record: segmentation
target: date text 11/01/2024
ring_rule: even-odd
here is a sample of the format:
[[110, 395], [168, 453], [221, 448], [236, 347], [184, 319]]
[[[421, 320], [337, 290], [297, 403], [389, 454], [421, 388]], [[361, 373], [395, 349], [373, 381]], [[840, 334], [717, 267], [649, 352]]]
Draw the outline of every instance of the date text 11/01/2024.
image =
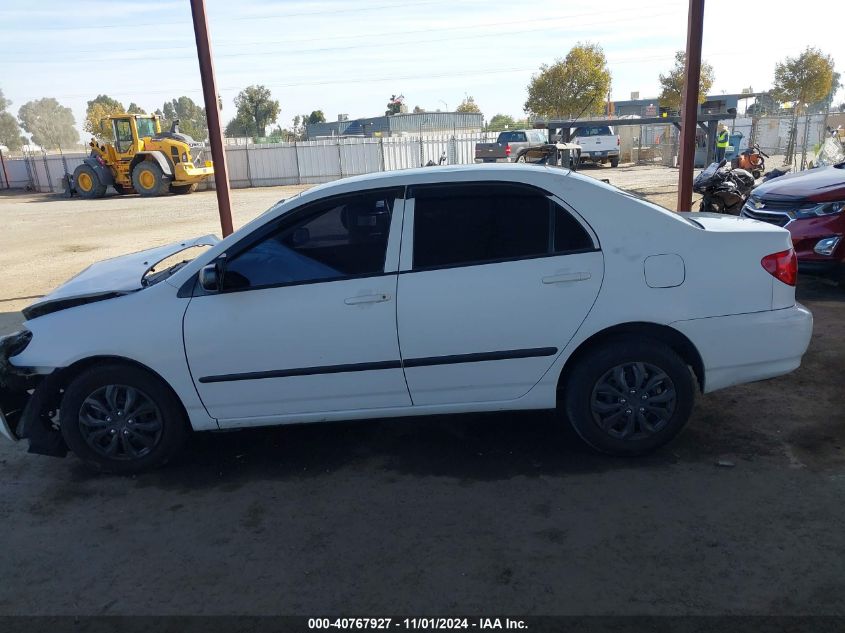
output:
[[485, 630], [515, 630], [526, 629], [527, 625], [524, 620], [507, 618], [433, 618], [308, 618], [308, 630], [330, 629], [355, 630], [377, 629], [424, 630], [472, 629]]

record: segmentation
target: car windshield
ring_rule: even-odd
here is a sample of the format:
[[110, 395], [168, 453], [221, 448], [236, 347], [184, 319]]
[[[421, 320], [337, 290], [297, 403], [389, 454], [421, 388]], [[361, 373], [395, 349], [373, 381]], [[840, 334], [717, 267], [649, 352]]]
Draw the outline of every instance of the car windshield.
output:
[[155, 284], [171, 276], [184, 266], [208, 249], [212, 245], [198, 245], [189, 247], [153, 264], [143, 275], [141, 281], [142, 286], [147, 287]]
[[156, 133], [155, 130], [154, 120], [150, 119], [138, 118], [136, 120], [136, 124], [139, 138], [150, 137], [154, 137]]

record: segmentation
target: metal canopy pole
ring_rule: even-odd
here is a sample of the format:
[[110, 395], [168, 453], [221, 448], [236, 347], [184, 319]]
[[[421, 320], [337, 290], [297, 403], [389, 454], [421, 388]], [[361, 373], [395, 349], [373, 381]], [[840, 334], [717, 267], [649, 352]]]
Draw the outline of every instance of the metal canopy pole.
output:
[[689, 0], [688, 29], [687, 36], [685, 78], [682, 97], [681, 128], [680, 139], [678, 196], [676, 210], [681, 211], [692, 210], [692, 189], [695, 148], [696, 123], [697, 117], [701, 60], [704, 6], [705, 0]]
[[233, 233], [231, 200], [225, 151], [223, 145], [217, 90], [213, 64], [208, 24], [204, 0], [191, 0], [191, 8], [196, 41], [198, 58], [203, 91], [214, 170], [215, 185], [223, 238]]

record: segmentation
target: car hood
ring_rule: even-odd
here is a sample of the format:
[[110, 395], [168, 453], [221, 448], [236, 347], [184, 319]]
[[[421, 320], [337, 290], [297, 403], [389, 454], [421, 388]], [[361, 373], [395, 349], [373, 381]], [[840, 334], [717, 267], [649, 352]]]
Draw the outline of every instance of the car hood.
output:
[[838, 200], [845, 200], [845, 169], [841, 165], [811, 169], [806, 171], [788, 174], [773, 179], [760, 185], [753, 190], [753, 197], [768, 200], [824, 202]]
[[23, 310], [23, 314], [28, 320], [63, 309], [119, 296], [142, 289], [144, 276], [159, 262], [180, 252], [198, 246], [210, 246], [219, 242], [219, 238], [212, 234], [178, 242], [101, 261], [90, 266], [68, 281]]

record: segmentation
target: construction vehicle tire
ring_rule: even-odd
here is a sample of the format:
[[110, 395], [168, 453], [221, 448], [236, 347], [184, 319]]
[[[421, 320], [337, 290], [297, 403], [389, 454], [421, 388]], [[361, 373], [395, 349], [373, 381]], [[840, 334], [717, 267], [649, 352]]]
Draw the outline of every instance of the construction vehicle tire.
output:
[[130, 193], [131, 189], [127, 188], [122, 185], [116, 183], [112, 185], [118, 195], [124, 195]]
[[194, 183], [186, 185], [178, 185], [170, 184], [170, 191], [174, 194], [178, 195], [182, 195], [192, 193], [196, 191], [199, 183]]
[[74, 170], [73, 177], [74, 187], [77, 193], [83, 198], [89, 199], [102, 197], [105, 193], [106, 189], [106, 185], [102, 184], [95, 170], [87, 164], [81, 164]]
[[167, 190], [167, 183], [162, 170], [157, 163], [150, 161], [142, 161], [135, 166], [132, 172], [132, 181], [134, 189], [143, 197], [150, 197], [160, 195]]

